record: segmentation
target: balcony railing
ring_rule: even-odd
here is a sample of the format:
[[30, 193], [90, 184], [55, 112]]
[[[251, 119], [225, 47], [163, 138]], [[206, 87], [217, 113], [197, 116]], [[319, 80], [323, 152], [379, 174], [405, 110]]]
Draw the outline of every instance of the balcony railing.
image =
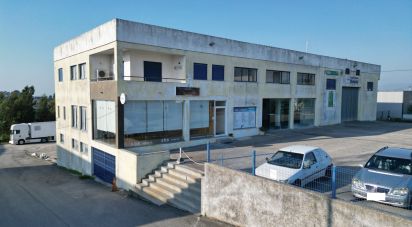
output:
[[180, 78], [174, 77], [170, 77], [160, 76], [162, 77], [156, 76], [123, 76], [124, 80], [127, 81], [139, 81], [158, 82], [173, 82], [184, 83], [186, 82], [186, 78], [187, 77], [183, 76]]

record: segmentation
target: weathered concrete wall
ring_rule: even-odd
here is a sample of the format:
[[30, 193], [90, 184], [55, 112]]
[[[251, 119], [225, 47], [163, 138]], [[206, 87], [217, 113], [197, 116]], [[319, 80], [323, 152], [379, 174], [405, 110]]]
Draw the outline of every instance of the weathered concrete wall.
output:
[[213, 164], [206, 164], [205, 169], [205, 176], [202, 182], [202, 214], [232, 224], [242, 226], [338, 226], [346, 227], [351, 226], [395, 227], [402, 226], [412, 226], [412, 221], [388, 214], [342, 201], [338, 200], [332, 200], [324, 195], [292, 186], [279, 183], [245, 173], [218, 166]]

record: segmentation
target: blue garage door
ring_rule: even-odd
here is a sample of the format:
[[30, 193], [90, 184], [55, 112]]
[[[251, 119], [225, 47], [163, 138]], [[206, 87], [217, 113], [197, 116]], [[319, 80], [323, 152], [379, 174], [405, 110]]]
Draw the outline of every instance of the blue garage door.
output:
[[115, 156], [109, 154], [98, 149], [94, 148], [92, 148], [93, 157], [93, 161], [94, 175], [104, 181], [110, 183], [112, 183], [113, 179], [115, 176]]

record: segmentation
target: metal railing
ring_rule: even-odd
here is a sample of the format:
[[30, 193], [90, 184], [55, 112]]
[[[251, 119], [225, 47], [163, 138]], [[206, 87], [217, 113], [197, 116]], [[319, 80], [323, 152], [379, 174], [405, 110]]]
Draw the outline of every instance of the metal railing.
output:
[[166, 77], [162, 75], [161, 77], [155, 76], [123, 76], [123, 79], [127, 81], [136, 81], [155, 82], [178, 82], [182, 83], [186, 82], [186, 77], [184, 76], [180, 77], [182, 78], [170, 77]]

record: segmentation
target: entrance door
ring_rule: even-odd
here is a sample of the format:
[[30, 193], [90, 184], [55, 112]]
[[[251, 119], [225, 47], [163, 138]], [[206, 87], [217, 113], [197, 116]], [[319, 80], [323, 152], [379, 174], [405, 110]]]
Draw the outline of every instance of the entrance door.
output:
[[341, 115], [341, 120], [344, 121], [353, 121], [358, 120], [357, 116], [358, 112], [358, 98], [359, 88], [353, 87], [343, 87], [342, 90], [342, 94]]
[[226, 115], [226, 102], [224, 101], [216, 101], [215, 104], [215, 135], [217, 136], [226, 134], [226, 123], [225, 119]]
[[112, 183], [113, 179], [115, 176], [115, 156], [109, 154], [98, 149], [94, 148], [92, 148], [93, 158], [93, 171], [95, 176], [104, 181], [108, 183]]
[[289, 99], [263, 99], [262, 123], [262, 126], [267, 129], [281, 129], [288, 128], [289, 126]]
[[144, 61], [144, 80], [146, 81], [150, 81], [161, 82], [162, 80], [162, 64], [159, 62], [154, 62]]

